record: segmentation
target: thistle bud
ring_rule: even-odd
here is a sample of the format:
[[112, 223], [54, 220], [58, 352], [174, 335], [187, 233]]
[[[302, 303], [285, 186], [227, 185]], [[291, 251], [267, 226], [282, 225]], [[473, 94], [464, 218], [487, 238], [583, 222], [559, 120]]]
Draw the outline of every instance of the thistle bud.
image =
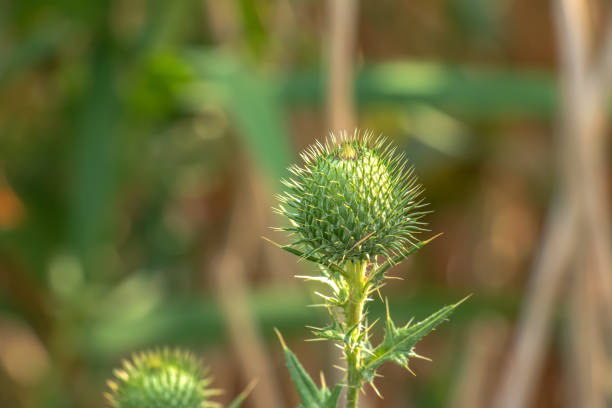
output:
[[115, 379], [108, 382], [110, 390], [105, 396], [113, 408], [200, 408], [208, 406], [207, 399], [217, 391], [207, 388], [212, 380], [205, 377], [205, 373], [199, 361], [190, 353], [179, 350], [165, 350], [146, 351], [133, 355], [132, 359], [123, 361], [122, 368], [114, 371]]
[[414, 235], [422, 230], [424, 223], [419, 220], [425, 212], [419, 210], [425, 205], [419, 198], [423, 188], [418, 184], [412, 168], [408, 167], [404, 153], [398, 154], [383, 138], [373, 139], [370, 134], [361, 135], [356, 131], [351, 137], [344, 134], [339, 137], [332, 135], [323, 143], [318, 142], [305, 150], [301, 155], [303, 166], [290, 166], [291, 177], [283, 181], [286, 189], [279, 197], [280, 204], [277, 212], [287, 217], [292, 226], [280, 229], [292, 232], [297, 239], [290, 245], [319, 260], [324, 264], [334, 263], [340, 265], [346, 262], [373, 262], [378, 255], [389, 257], [401, 253], [417, 241]]

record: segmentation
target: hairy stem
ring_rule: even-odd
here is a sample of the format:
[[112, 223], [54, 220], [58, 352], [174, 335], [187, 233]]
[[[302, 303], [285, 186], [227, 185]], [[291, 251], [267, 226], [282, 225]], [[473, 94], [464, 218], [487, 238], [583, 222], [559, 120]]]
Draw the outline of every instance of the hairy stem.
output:
[[359, 338], [363, 328], [363, 312], [367, 292], [365, 276], [367, 266], [367, 262], [359, 263], [348, 262], [344, 267], [346, 272], [349, 294], [347, 303], [344, 308], [346, 331], [352, 330], [344, 349], [347, 365], [348, 375], [347, 408], [356, 408], [358, 404], [359, 391], [363, 381], [361, 370], [361, 350]]

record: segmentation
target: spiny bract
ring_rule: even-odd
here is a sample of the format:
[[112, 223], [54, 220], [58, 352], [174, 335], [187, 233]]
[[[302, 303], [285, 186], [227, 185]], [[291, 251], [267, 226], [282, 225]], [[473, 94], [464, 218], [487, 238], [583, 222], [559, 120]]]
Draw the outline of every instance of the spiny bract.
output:
[[199, 361], [192, 354], [177, 349], [173, 350], [166, 349], [162, 350], [147, 351], [132, 355], [132, 360], [123, 360], [122, 368], [114, 371], [116, 379], [107, 382], [111, 391], [105, 395], [112, 407], [119, 408], [200, 408], [208, 406], [207, 400], [209, 396], [216, 394], [216, 391], [207, 388], [211, 380], [205, 377], [204, 371]]
[[413, 169], [408, 167], [404, 154], [396, 154], [396, 150], [382, 138], [373, 139], [370, 134], [361, 135], [356, 131], [352, 136], [342, 134], [339, 138], [331, 134], [324, 144], [317, 142], [302, 153], [303, 167], [294, 165], [289, 168], [292, 176], [282, 181], [287, 189], [278, 196], [280, 203], [277, 212], [286, 216], [291, 221], [291, 227], [279, 229], [294, 233], [298, 238], [290, 245], [316, 258], [323, 264], [368, 261], [374, 261], [377, 255], [390, 257], [401, 252], [418, 240], [414, 236], [425, 224], [418, 220], [426, 213], [420, 210], [425, 205], [418, 199], [423, 189], [417, 182]]

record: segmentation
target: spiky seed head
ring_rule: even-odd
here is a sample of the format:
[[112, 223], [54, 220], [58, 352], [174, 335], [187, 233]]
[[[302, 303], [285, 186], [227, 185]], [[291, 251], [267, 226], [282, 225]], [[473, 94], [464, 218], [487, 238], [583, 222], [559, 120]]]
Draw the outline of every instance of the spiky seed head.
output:
[[320, 260], [324, 263], [336, 263], [372, 261], [378, 255], [389, 257], [402, 251], [417, 240], [414, 235], [422, 230], [424, 223], [419, 220], [424, 213], [422, 209], [425, 205], [419, 198], [423, 189], [418, 183], [412, 168], [408, 167], [404, 154], [397, 154], [395, 149], [382, 138], [374, 138], [370, 135], [356, 132], [352, 135], [342, 134], [338, 137], [332, 134], [324, 143], [317, 142], [302, 153], [303, 166], [290, 166], [291, 177], [282, 181], [287, 189], [278, 197], [280, 202], [277, 212], [287, 217], [292, 226], [280, 229], [295, 233], [296, 239], [291, 245]]
[[190, 353], [177, 349], [164, 349], [147, 351], [134, 354], [130, 360], [124, 360], [121, 368], [114, 371], [115, 378], [108, 381], [109, 392], [105, 395], [111, 406], [115, 408], [200, 408], [209, 406], [207, 402], [210, 396], [217, 392], [208, 388], [211, 380], [205, 376], [205, 372], [199, 360]]

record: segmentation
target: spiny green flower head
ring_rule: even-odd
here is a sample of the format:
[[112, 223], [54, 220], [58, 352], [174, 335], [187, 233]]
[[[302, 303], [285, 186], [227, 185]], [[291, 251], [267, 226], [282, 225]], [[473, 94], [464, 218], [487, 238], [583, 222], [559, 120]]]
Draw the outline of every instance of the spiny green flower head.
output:
[[417, 241], [414, 235], [423, 230], [425, 224], [419, 220], [426, 212], [421, 210], [425, 205], [420, 198], [423, 189], [418, 183], [413, 170], [409, 167], [403, 153], [397, 154], [396, 149], [382, 138], [373, 138], [370, 133], [362, 134], [356, 132], [350, 136], [343, 134], [337, 137], [332, 133], [325, 143], [316, 142], [301, 154], [304, 163], [302, 167], [294, 165], [289, 168], [292, 176], [282, 181], [287, 189], [277, 197], [281, 203], [276, 211], [290, 219], [291, 227], [279, 229], [292, 232], [297, 239], [290, 245], [316, 258], [323, 264], [352, 262], [375, 261], [375, 256], [382, 255], [388, 258], [403, 251]]
[[107, 382], [111, 392], [104, 394], [113, 408], [199, 408], [211, 406], [207, 398], [218, 393], [214, 390], [208, 389], [211, 380], [205, 377], [205, 373], [200, 362], [192, 354], [177, 349], [173, 350], [163, 349], [143, 352], [133, 355], [132, 359], [123, 361], [122, 368], [114, 371], [115, 379]]

